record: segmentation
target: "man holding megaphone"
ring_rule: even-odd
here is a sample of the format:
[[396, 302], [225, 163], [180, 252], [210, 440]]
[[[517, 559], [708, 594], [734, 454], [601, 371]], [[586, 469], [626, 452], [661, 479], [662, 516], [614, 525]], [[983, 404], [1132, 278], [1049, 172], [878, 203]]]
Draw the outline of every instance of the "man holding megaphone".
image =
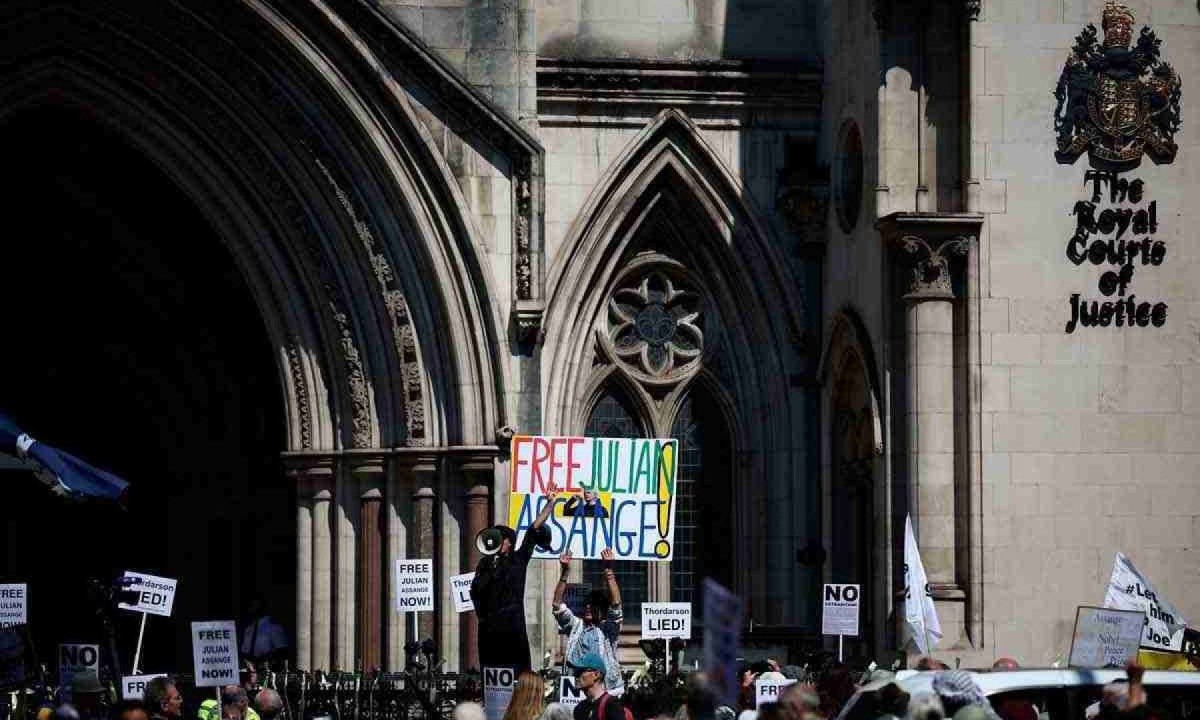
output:
[[558, 489], [552, 486], [545, 495], [546, 502], [524, 536], [518, 548], [516, 531], [504, 525], [495, 525], [480, 532], [476, 538], [476, 546], [483, 555], [478, 564], [470, 592], [479, 624], [479, 654], [481, 666], [489, 668], [512, 667], [518, 673], [532, 669], [525, 622], [524, 601], [527, 567], [536, 546], [548, 550], [551, 539], [549, 529], [543, 525], [553, 512], [558, 495]]

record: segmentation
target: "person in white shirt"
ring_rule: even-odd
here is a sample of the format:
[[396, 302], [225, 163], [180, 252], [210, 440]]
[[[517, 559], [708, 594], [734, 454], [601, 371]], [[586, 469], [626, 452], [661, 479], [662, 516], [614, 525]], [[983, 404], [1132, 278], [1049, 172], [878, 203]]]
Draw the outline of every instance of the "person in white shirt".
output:
[[568, 664], [574, 667], [588, 655], [597, 655], [605, 661], [604, 682], [609, 693], [617, 698], [624, 693], [624, 684], [618, 654], [618, 643], [623, 617], [620, 592], [613, 569], [614, 553], [610, 547], [601, 552], [607, 590], [594, 590], [590, 593], [582, 618], [576, 616], [563, 602], [568, 579], [571, 554], [568, 550], [560, 556], [561, 572], [560, 579], [554, 590], [552, 607], [555, 618], [562, 632], [568, 635], [565, 659]]

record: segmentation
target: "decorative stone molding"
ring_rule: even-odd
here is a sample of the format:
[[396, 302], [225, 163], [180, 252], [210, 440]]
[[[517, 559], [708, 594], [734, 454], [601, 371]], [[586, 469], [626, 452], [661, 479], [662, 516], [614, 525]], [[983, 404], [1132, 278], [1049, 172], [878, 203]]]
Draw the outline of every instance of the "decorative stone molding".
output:
[[310, 405], [311, 401], [308, 388], [308, 383], [300, 357], [298, 340], [293, 336], [286, 345], [287, 358], [295, 401], [299, 416], [301, 449], [311, 449], [313, 445], [312, 410]]
[[966, 0], [965, 4], [967, 21], [974, 22], [979, 20], [982, 9], [983, 0]]
[[932, 213], [894, 213], [879, 220], [877, 224], [886, 245], [894, 249], [898, 261], [909, 269], [906, 285], [900, 289], [906, 299], [912, 301], [928, 299], [953, 299], [956, 295], [956, 288], [961, 286], [962, 277], [958, 275], [963, 265], [960, 261], [967, 256], [971, 243], [977, 240], [984, 216], [978, 214]]
[[662, 268], [651, 265], [623, 278], [609, 298], [607, 337], [617, 361], [637, 379], [661, 381], [682, 373], [699, 360], [705, 346], [703, 298], [697, 291], [686, 286], [681, 278], [675, 279]]
[[615, 59], [539, 58], [536, 65], [540, 107], [568, 103], [637, 103], [685, 108], [689, 106], [734, 104], [752, 107], [820, 110], [822, 74], [819, 60], [783, 61], [741, 60], [687, 61], [634, 59]]

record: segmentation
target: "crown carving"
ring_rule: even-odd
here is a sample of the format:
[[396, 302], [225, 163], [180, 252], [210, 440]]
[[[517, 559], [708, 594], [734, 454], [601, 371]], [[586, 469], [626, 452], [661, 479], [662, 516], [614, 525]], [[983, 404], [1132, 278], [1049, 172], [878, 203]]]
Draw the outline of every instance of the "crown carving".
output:
[[1104, 48], [1129, 48], [1132, 42], [1133, 30], [1135, 19], [1133, 14], [1127, 6], [1118, 3], [1113, 0], [1108, 0], [1102, 16], [1102, 26], [1104, 33]]

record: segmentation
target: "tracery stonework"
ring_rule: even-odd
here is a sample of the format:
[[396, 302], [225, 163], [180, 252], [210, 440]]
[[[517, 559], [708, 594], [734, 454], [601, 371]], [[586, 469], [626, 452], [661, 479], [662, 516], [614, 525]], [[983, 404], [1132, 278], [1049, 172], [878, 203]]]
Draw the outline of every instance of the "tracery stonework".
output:
[[701, 296], [660, 270], [651, 270], [626, 280], [613, 294], [609, 302], [608, 336], [618, 361], [639, 378], [660, 381], [677, 376], [697, 362], [704, 348], [704, 338]]

